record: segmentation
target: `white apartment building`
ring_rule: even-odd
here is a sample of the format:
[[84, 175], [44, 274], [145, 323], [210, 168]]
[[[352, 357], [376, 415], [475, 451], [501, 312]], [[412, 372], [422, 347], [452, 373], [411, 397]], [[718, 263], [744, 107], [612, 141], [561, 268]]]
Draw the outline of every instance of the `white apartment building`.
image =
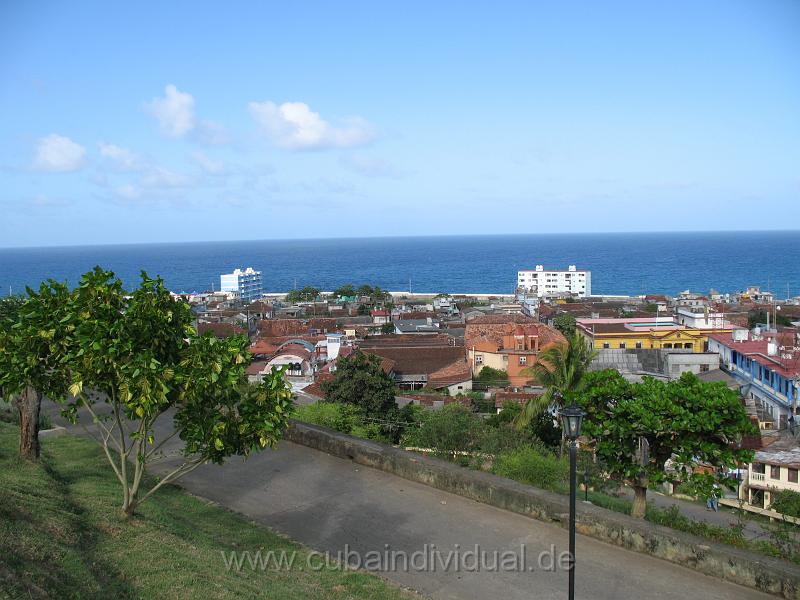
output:
[[580, 297], [586, 297], [591, 296], [591, 272], [587, 270], [577, 270], [576, 265], [569, 265], [568, 270], [545, 270], [543, 265], [536, 265], [535, 270], [522, 270], [518, 272], [517, 289], [539, 297], [548, 297], [564, 295], [572, 295]]
[[239, 292], [241, 299], [248, 302], [261, 297], [263, 293], [262, 282], [262, 273], [249, 267], [243, 270], [238, 268], [229, 274], [222, 274], [220, 277], [220, 289], [224, 292]]

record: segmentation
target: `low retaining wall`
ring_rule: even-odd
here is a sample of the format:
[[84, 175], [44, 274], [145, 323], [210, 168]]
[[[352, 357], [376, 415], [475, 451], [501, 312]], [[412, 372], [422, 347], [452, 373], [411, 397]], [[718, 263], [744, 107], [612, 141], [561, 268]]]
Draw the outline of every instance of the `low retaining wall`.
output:
[[[409, 452], [383, 444], [357, 438], [314, 425], [293, 421], [284, 436], [286, 440], [306, 446], [448, 492], [520, 514], [568, 527], [569, 498], [494, 475], [466, 468], [441, 460]], [[588, 504], [578, 503], [576, 529], [580, 533], [627, 549], [652, 555], [710, 575], [786, 598], [800, 600], [800, 567], [780, 560], [722, 544]]]

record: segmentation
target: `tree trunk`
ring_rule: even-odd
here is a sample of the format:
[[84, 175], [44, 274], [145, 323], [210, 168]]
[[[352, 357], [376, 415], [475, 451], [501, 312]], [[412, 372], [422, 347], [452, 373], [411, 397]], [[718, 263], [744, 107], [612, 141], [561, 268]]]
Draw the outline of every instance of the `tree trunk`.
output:
[[39, 392], [30, 386], [26, 386], [22, 393], [15, 400], [15, 404], [18, 410], [20, 419], [20, 443], [19, 447], [20, 457], [24, 459], [34, 461], [38, 460], [40, 453], [40, 446], [38, 437], [39, 431], [39, 419], [42, 395]]
[[[631, 512], [632, 517], [644, 519], [646, 512], [646, 500], [647, 486], [645, 481], [633, 486], [634, 492], [634, 499]], [[644, 482], [644, 486], [640, 484]]]

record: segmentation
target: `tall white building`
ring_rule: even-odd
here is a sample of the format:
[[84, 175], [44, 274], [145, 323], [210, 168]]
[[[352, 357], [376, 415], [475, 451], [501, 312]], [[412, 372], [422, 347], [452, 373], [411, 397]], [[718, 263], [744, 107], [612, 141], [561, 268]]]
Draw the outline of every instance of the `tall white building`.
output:
[[591, 296], [591, 272], [587, 270], [577, 270], [576, 265], [569, 265], [568, 270], [545, 270], [543, 265], [536, 265], [535, 270], [522, 270], [518, 272], [517, 289], [539, 297], [546, 297], [564, 295], [574, 295], [580, 297], [586, 297]]
[[220, 291], [239, 292], [241, 299], [247, 301], [251, 301], [262, 296], [263, 292], [262, 285], [262, 273], [249, 267], [243, 270], [236, 268], [233, 273], [220, 275]]

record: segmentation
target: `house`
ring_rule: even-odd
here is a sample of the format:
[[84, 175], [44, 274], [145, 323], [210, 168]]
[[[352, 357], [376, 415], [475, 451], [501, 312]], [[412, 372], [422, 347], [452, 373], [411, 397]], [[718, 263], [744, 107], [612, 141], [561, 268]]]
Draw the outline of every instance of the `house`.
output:
[[750, 504], [759, 508], [769, 509], [776, 491], [789, 490], [800, 493], [800, 482], [797, 475], [800, 470], [800, 441], [792, 435], [785, 435], [765, 448], [757, 450], [753, 461], [747, 468], [745, 481], [740, 490], [740, 498]]
[[391, 318], [389, 311], [385, 309], [373, 309], [370, 313], [372, 319], [372, 323], [376, 325], [382, 325], [390, 322]]
[[529, 383], [533, 379], [527, 370], [534, 365], [540, 352], [556, 344], [567, 344], [566, 339], [559, 331], [547, 325], [536, 322], [533, 318], [520, 314], [510, 315], [488, 315], [472, 319], [466, 323], [465, 334], [465, 350], [474, 377], [486, 366], [507, 372], [510, 386], [521, 387]]
[[709, 350], [717, 352], [724, 369], [740, 383], [742, 395], [754, 400], [760, 412], [760, 419], [762, 428], [786, 428], [800, 398], [800, 340], [795, 332], [759, 334], [740, 329], [728, 334], [713, 334], [709, 336]]
[[437, 389], [447, 388], [449, 393], [454, 394], [463, 393], [472, 389], [472, 376], [470, 367], [467, 362], [462, 348], [456, 346], [424, 344], [416, 345], [405, 344], [401, 345], [374, 345], [369, 348], [361, 348], [366, 352], [379, 356], [392, 362], [391, 374], [400, 389], [414, 390], [426, 387]]
[[394, 322], [395, 332], [397, 334], [425, 334], [438, 333], [440, 322], [430, 317], [422, 319], [415, 319], [399, 320]]
[[576, 329], [584, 338], [589, 346], [595, 349], [624, 349], [628, 348], [643, 349], [657, 348], [662, 349], [683, 349], [699, 352], [705, 352], [709, 335], [713, 333], [731, 333], [733, 326], [696, 329], [678, 323], [671, 317], [650, 317], [577, 319]]
[[200, 335], [211, 332], [217, 338], [222, 339], [238, 335], [247, 335], [247, 331], [243, 328], [230, 323], [223, 323], [197, 322], [197, 333]]

